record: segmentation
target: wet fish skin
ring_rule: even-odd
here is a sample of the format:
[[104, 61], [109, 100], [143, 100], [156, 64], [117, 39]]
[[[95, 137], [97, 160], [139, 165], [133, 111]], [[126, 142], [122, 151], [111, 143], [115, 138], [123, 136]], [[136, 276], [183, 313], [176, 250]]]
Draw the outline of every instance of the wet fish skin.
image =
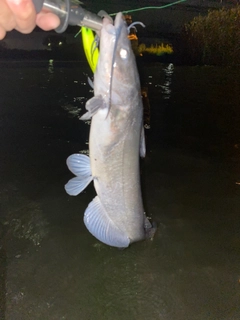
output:
[[87, 102], [86, 106], [87, 112], [82, 118], [87, 119], [92, 117], [90, 133], [89, 149], [90, 161], [80, 155], [69, 156], [68, 164], [69, 168], [77, 177], [69, 181], [65, 187], [66, 191], [70, 194], [75, 195], [82, 191], [93, 179], [94, 185], [97, 195], [89, 205], [84, 214], [84, 222], [89, 231], [99, 240], [109, 245], [122, 248], [127, 247], [131, 243], [145, 239], [145, 228], [151, 228], [151, 224], [145, 216], [143, 207], [140, 184], [139, 155], [139, 149], [143, 157], [145, 153], [145, 146], [142, 121], [143, 115], [143, 109], [140, 91], [140, 82], [134, 55], [132, 51], [126, 23], [122, 18], [122, 14], [118, 13], [113, 26], [109, 19], [104, 18], [100, 38], [100, 52], [98, 64], [94, 77], [94, 97]]

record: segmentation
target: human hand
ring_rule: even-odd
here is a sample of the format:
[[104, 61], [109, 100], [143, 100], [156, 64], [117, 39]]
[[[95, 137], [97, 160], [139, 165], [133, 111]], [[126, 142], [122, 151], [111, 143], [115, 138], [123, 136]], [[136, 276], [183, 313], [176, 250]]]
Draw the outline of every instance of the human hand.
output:
[[15, 29], [22, 33], [29, 33], [37, 26], [46, 31], [57, 28], [60, 24], [60, 20], [57, 16], [50, 12], [42, 11], [40, 13], [36, 14], [35, 8], [31, 0], [0, 0], [0, 41], [6, 36], [6, 32]]

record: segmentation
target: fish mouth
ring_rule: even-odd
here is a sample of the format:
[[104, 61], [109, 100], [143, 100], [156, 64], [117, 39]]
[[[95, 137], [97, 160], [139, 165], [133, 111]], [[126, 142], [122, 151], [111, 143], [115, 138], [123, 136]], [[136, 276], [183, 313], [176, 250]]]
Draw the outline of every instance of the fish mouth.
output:
[[120, 11], [116, 16], [115, 18], [114, 25], [116, 29], [121, 29], [123, 25], [125, 22], [124, 17], [123, 19], [123, 15]]
[[103, 26], [106, 31], [109, 35], [116, 35], [116, 36], [120, 34], [123, 26], [124, 26], [125, 21], [121, 12], [118, 12], [116, 16], [114, 22], [110, 21], [110, 19], [106, 17], [103, 21]]

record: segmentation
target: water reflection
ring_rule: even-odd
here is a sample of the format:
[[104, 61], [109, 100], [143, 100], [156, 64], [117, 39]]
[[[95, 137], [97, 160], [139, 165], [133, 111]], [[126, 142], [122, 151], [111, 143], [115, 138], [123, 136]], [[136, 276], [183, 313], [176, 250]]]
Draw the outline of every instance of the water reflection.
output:
[[[79, 74], [79, 79], [75, 79], [73, 80], [73, 84], [74, 85], [70, 86], [72, 91], [73, 91], [73, 96], [71, 97], [65, 94], [64, 93], [64, 98], [61, 102], [61, 107], [66, 111], [67, 111], [71, 118], [72, 117], [76, 117], [80, 118], [83, 114], [85, 111], [85, 105], [88, 99], [92, 97], [93, 93], [93, 89], [91, 86], [92, 82], [87, 73], [83, 72], [81, 72], [80, 76]], [[75, 96], [76, 92], [80, 92], [82, 96]], [[90, 125], [90, 121], [89, 120], [84, 122], [88, 124], [89, 125]]]
[[50, 59], [48, 63], [48, 71], [50, 74], [54, 73], [54, 68], [53, 64], [54, 60], [52, 59]]
[[[82, 112], [85, 108], [85, 103], [86, 105], [87, 98], [83, 96], [75, 96], [77, 97], [73, 97], [71, 102], [68, 101], [62, 104], [62, 108], [66, 111], [67, 111], [70, 116], [73, 117], [79, 117], [82, 113]], [[69, 101], [69, 99], [67, 96], [66, 99], [67, 97]]]
[[171, 62], [167, 67], [163, 69], [163, 70], [165, 74], [165, 80], [163, 85], [161, 85], [162, 91], [163, 99], [169, 99], [171, 95], [171, 89], [172, 77], [174, 70], [174, 66]]
[[[1, 176], [1, 213], [0, 222], [14, 221], [4, 226], [4, 251], [0, 266], [0, 299], [6, 299], [6, 319], [115, 319], [159, 319], [164, 320], [209, 319], [240, 319], [239, 298], [239, 226], [240, 173], [239, 164], [240, 114], [239, 110], [240, 92], [239, 88], [240, 74], [238, 70], [231, 73], [225, 69], [211, 68], [176, 67], [159, 65], [147, 66], [146, 71], [150, 74], [148, 87], [151, 106], [151, 128], [147, 137], [151, 149], [142, 168], [142, 183], [147, 213], [152, 215], [158, 223], [158, 230], [152, 242], [140, 242], [123, 251], [102, 245], [88, 233], [82, 221], [83, 213], [95, 194], [92, 186], [77, 197], [69, 197], [62, 187], [70, 176], [65, 164], [66, 156], [79, 151], [88, 154], [89, 127], [77, 118], [78, 111], [85, 112], [85, 103], [92, 95], [90, 88], [83, 73], [84, 65], [62, 67], [55, 62], [52, 70], [49, 65], [28, 67], [8, 68], [1, 66], [0, 80], [1, 152], [0, 170]], [[4, 189], [11, 183], [12, 197], [4, 199]], [[58, 110], [63, 105], [70, 105], [68, 111]], [[1, 285], [1, 277], [5, 279], [6, 286]], [[46, 81], [49, 75], [54, 76], [50, 82]], [[19, 192], [12, 192], [17, 185]], [[74, 106], [76, 113], [69, 112]]]
[[149, 75], [148, 78], [148, 85], [152, 85], [152, 77], [153, 79], [152, 75]]
[[[82, 149], [84, 150], [80, 150], [79, 153], [84, 154], [88, 156], [89, 156], [89, 149]], [[86, 143], [87, 146], [89, 144], [87, 140]]]
[[49, 59], [48, 64], [47, 70], [48, 70], [47, 78], [47, 82], [49, 82], [53, 80], [54, 76], [54, 61], [53, 59]]

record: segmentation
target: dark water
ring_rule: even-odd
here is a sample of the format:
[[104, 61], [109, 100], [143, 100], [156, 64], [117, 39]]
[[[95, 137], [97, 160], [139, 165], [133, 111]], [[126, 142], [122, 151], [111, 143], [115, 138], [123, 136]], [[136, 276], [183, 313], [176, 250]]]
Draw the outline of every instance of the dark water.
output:
[[145, 66], [145, 71], [151, 107], [151, 128], [146, 130], [148, 153], [142, 164], [142, 186], [146, 212], [159, 224], [154, 240], [138, 243], [123, 251], [100, 244], [86, 229], [83, 223], [83, 212], [95, 194], [92, 185], [78, 197], [69, 197], [62, 188], [71, 176], [64, 162], [69, 154], [83, 150], [87, 153], [89, 125], [78, 120], [78, 115], [83, 113], [86, 100], [93, 95], [86, 81], [87, 65], [74, 62], [62, 63], [34, 62], [0, 64], [0, 234], [1, 238], [0, 247], [0, 319], [11, 320], [80, 320], [110, 319], [169, 320], [233, 320], [240, 318], [240, 91], [240, 72], [235, 69], [208, 67], [178, 67], [158, 64]]

